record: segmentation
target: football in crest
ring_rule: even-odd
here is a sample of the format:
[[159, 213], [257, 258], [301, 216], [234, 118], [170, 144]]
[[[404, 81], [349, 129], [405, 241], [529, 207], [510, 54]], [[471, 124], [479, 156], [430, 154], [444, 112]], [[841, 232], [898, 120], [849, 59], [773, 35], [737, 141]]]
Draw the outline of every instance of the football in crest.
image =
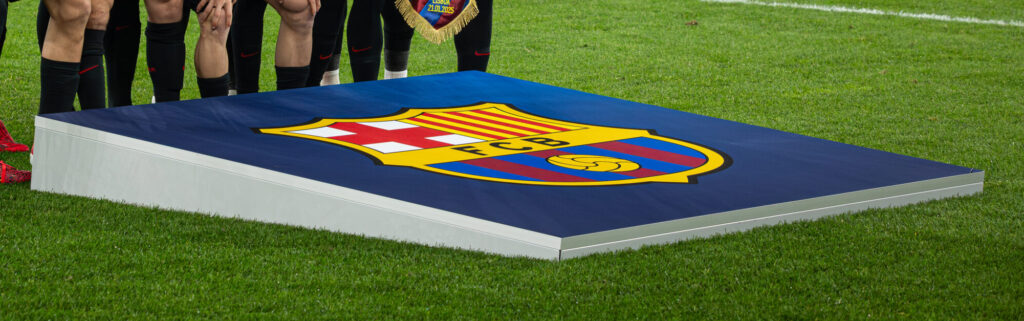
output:
[[580, 170], [600, 172], [626, 172], [636, 170], [641, 167], [638, 163], [627, 160], [607, 156], [585, 155], [558, 155], [547, 158], [548, 163], [567, 168]]

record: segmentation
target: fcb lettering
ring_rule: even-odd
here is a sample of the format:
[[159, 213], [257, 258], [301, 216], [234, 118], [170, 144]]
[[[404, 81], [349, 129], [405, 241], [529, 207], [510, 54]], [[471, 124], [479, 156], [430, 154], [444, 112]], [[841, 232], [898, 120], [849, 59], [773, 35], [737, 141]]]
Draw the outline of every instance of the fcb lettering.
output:
[[693, 177], [726, 168], [730, 163], [727, 155], [697, 144], [653, 134], [649, 130], [620, 128], [574, 123], [531, 115], [506, 104], [494, 103], [481, 103], [469, 106], [431, 109], [408, 109], [395, 115], [363, 119], [318, 119], [305, 124], [283, 127], [254, 129], [260, 133], [288, 136], [325, 142], [362, 152], [383, 165], [412, 167], [447, 175], [507, 183], [568, 186], [615, 185], [654, 182], [693, 183]]

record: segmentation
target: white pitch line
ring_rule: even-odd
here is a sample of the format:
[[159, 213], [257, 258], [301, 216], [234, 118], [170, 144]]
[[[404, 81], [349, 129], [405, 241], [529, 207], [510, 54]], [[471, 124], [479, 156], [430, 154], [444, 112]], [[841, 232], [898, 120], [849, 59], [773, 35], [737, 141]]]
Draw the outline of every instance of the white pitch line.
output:
[[959, 17], [935, 14], [927, 14], [911, 13], [900, 11], [896, 12], [873, 9], [844, 7], [842, 6], [832, 6], [805, 4], [773, 2], [765, 2], [750, 0], [700, 0], [704, 2], [715, 3], [732, 3], [758, 5], [764, 6], [797, 8], [831, 12], [842, 12], [866, 14], [895, 16], [919, 19], [943, 21], [1007, 26], [1024, 27], [1024, 22], [1013, 20], [989, 20], [970, 17]]

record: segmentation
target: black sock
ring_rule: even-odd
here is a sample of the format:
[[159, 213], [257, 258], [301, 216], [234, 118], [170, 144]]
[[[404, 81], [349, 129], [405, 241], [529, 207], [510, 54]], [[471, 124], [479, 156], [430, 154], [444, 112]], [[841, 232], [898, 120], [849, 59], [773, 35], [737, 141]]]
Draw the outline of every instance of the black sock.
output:
[[403, 71], [408, 69], [408, 58], [412, 38], [414, 35], [414, 31], [405, 21], [394, 5], [386, 5], [382, 10], [381, 14], [383, 23], [384, 37], [384, 56], [385, 70], [392, 71]]
[[185, 48], [184, 39], [187, 23], [184, 18], [181, 22], [162, 24], [149, 22], [146, 27], [147, 49], [147, 63], [154, 89], [154, 95], [157, 102], [172, 101], [180, 100], [180, 92], [183, 86], [185, 55]]
[[[340, 70], [340, 53], [338, 52], [334, 52], [332, 57], [330, 58], [326, 68], [325, 70], [328, 71]], [[339, 38], [339, 43], [341, 42]]]
[[477, 2], [480, 12], [459, 34], [454, 37], [454, 41], [457, 53], [458, 65], [458, 71], [475, 70], [482, 71], [486, 71], [489, 59], [492, 28], [493, 0], [479, 0]]
[[385, 69], [389, 71], [403, 71], [408, 69], [408, 63], [409, 51], [393, 51], [385, 48], [384, 53]]
[[466, 71], [471, 70], [486, 71], [488, 63], [489, 53], [472, 52], [470, 53], [459, 53], [457, 57], [458, 63], [458, 71]]
[[325, 1], [316, 15], [313, 28], [312, 53], [310, 59], [310, 69], [305, 86], [319, 86], [321, 81], [330, 61], [335, 56], [334, 51], [336, 43], [341, 41], [340, 37], [345, 21], [347, 11], [346, 9], [347, 1]]
[[197, 84], [202, 98], [225, 96], [228, 94], [228, 88], [229, 78], [228, 74], [221, 75], [223, 76], [212, 78], [197, 78]]
[[132, 98], [132, 84], [135, 74], [139, 52], [139, 42], [141, 35], [141, 25], [139, 21], [139, 7], [137, 1], [116, 1], [110, 12], [110, 17], [104, 42], [104, 59], [106, 63], [107, 74], [108, 106], [126, 106], [133, 105]]
[[355, 82], [377, 80], [379, 72], [381, 51], [383, 43], [381, 25], [381, 11], [383, 5], [393, 5], [393, 1], [366, 1], [356, 0], [352, 4], [348, 21], [347, 36], [351, 69], [353, 78]]
[[312, 53], [310, 59], [309, 71], [305, 85], [306, 87], [319, 86], [324, 73], [327, 69], [329, 60], [333, 58], [334, 41], [338, 40], [338, 35], [318, 35], [314, 34]]
[[234, 53], [230, 32], [226, 43], [226, 47], [228, 54], [228, 90], [238, 90], [235, 84], [236, 80], [234, 70], [234, 58], [233, 51]]
[[275, 66], [277, 78], [277, 90], [291, 89], [304, 87], [309, 71], [309, 66], [295, 67], [283, 67]]
[[2, 1], [0, 4], [0, 56], [2, 56], [2, 51], [6, 38], [6, 19], [7, 15], [8, 5], [6, 1]]
[[260, 0], [242, 0], [235, 4], [233, 15], [234, 19], [230, 32], [232, 51], [232, 58], [234, 66], [232, 70], [234, 84], [238, 94], [259, 92], [259, 85], [262, 43], [263, 39], [263, 21], [267, 4]]
[[40, 79], [41, 83], [40, 92], [40, 101], [39, 114], [53, 113], [74, 111], [74, 102], [79, 80], [79, 63], [75, 62], [65, 62], [53, 61], [45, 58], [41, 58], [40, 71]]
[[410, 50], [411, 41], [414, 35], [414, 29], [407, 24], [395, 5], [386, 5], [382, 10], [381, 15], [382, 19], [384, 42], [384, 49], [399, 52]]
[[106, 107], [105, 73], [103, 62], [103, 41], [105, 30], [86, 29], [85, 33], [79, 73], [80, 77], [78, 89], [78, 97], [79, 103], [82, 109], [100, 109]]
[[353, 79], [356, 82], [377, 80], [380, 66], [380, 50], [371, 50], [373, 49], [362, 52], [351, 52], [349, 53]]
[[334, 48], [332, 52], [332, 56], [329, 60], [325, 71], [332, 71], [340, 69], [340, 55], [342, 51], [343, 41], [340, 35], [344, 34], [343, 31], [345, 24], [341, 24], [338, 37], [334, 44]]

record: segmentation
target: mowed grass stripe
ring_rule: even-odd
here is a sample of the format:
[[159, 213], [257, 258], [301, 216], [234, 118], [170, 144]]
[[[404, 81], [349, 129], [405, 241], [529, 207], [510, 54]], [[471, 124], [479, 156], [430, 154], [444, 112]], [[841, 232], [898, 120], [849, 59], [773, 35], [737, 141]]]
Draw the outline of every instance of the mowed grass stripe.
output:
[[[689, 1], [581, 1], [510, 0], [497, 2], [490, 69], [493, 73], [986, 170], [986, 187], [981, 195], [756, 229], [748, 232], [555, 263], [490, 255], [156, 209], [30, 191], [27, 185], [0, 185], [0, 319], [314, 319], [333, 318], [536, 319], [857, 319], [880, 318], [951, 319], [1020, 319], [1024, 312], [1024, 152], [1021, 124], [1024, 117], [1024, 32], [1014, 28], [793, 10], [772, 10]], [[19, 140], [30, 143], [38, 93], [38, 61], [31, 28], [37, 1], [13, 2], [9, 38], [0, 61], [0, 115]], [[455, 59], [451, 41], [436, 47], [416, 38], [410, 59], [411, 75], [454, 71]], [[140, 62], [135, 91], [139, 103], [152, 91]], [[30, 168], [26, 154], [2, 153], [0, 158], [21, 168]], [[930, 10], [913, 11], [1020, 20], [1016, 17]], [[264, 49], [264, 69], [272, 64], [271, 39]], [[263, 73], [263, 89], [273, 88], [273, 73]], [[268, 12], [267, 34], [278, 28], [273, 13]], [[199, 97], [188, 82], [183, 97]], [[1000, 2], [1007, 13], [1017, 10], [1009, 2]], [[343, 80], [351, 77], [343, 66]]]
[[913, 13], [901, 11], [885, 11], [876, 9], [840, 6], [830, 5], [829, 6], [786, 2], [769, 2], [746, 0], [701, 0], [710, 3], [740, 4], [757, 5], [761, 6], [794, 8], [841, 13], [849, 13], [879, 15], [893, 16], [909, 18], [953, 22], [1007, 26], [1018, 27], [1024, 27], [1024, 22], [1013, 20], [1006, 21], [1002, 20], [996, 20], [982, 19], [971, 17], [959, 17], [930, 13]]

